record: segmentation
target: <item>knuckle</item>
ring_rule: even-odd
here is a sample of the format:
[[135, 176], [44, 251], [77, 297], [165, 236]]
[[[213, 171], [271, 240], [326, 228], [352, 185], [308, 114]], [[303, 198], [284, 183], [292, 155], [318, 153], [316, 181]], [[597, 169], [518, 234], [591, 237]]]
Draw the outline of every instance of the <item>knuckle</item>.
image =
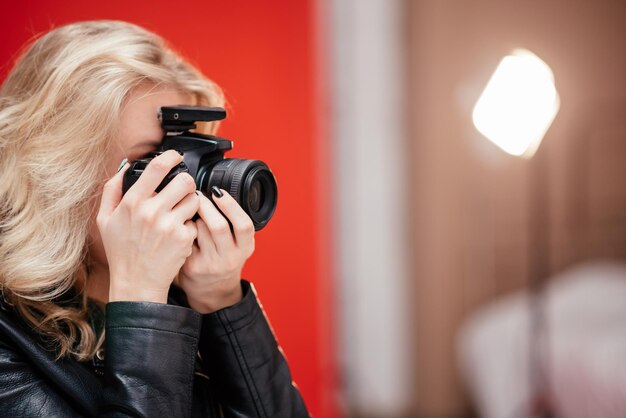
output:
[[196, 189], [196, 184], [194, 179], [190, 174], [186, 173], [182, 173], [178, 175], [177, 174], [176, 178], [188, 193], [194, 193]]
[[181, 173], [176, 176], [178, 180], [184, 184], [189, 185], [194, 185], [195, 187], [195, 182], [192, 176], [188, 173]]
[[247, 220], [245, 221], [240, 223], [234, 226], [234, 228], [235, 232], [241, 234], [245, 235], [252, 234], [256, 231], [254, 231], [254, 226], [251, 220]]
[[160, 172], [164, 172], [168, 170], [169, 170], [170, 166], [166, 160], [158, 157], [154, 159], [149, 163], [149, 166], [151, 166], [153, 170]]
[[157, 230], [163, 234], [170, 235], [174, 237], [178, 242], [185, 242], [186, 235], [180, 230], [183, 228], [176, 228], [175, 223], [164, 217], [156, 222], [156, 226]]
[[134, 194], [130, 193], [128, 193], [122, 199], [120, 204], [125, 208], [130, 211], [134, 211], [139, 205], [139, 200]]
[[[144, 224], [153, 224], [156, 222], [157, 216], [157, 211], [153, 208], [149, 206], [143, 206], [139, 212], [139, 217]], [[162, 222], [161, 222], [157, 224], [157, 226], [161, 226]]]
[[225, 221], [213, 221], [209, 226], [209, 230], [214, 234], [221, 235], [230, 232], [229, 224]]
[[161, 222], [159, 228], [162, 233], [166, 234], [171, 237], [173, 241], [180, 245], [185, 245], [189, 244], [189, 234], [187, 230], [181, 227], [174, 228], [170, 222]]

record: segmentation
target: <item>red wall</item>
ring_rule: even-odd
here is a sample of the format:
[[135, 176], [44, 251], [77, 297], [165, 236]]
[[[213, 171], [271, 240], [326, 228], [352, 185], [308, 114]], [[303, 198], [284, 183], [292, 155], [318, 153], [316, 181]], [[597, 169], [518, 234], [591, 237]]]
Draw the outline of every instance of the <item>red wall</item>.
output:
[[12, 2], [4, 5], [0, 18], [2, 37], [0, 45], [0, 80], [5, 77], [20, 46], [34, 35], [68, 22], [95, 19], [121, 19], [141, 25], [160, 34], [224, 88], [229, 104], [229, 117], [222, 125], [220, 134], [236, 142], [231, 156], [260, 159], [268, 163], [276, 175], [279, 187], [279, 202], [277, 212], [267, 228], [257, 234], [257, 250], [245, 268], [245, 277], [254, 282], [310, 411], [317, 417], [334, 417], [336, 413], [333, 395], [335, 369], [332, 354], [331, 301], [329, 268], [326, 201], [323, 184], [328, 168], [323, 157], [328, 145], [318, 134], [326, 129], [317, 113], [319, 103], [315, 37], [314, 0], [234, 1], [193, 1], [183, 2], [147, 1], [116, 1], [88, 2], [77, 0], [35, 2]]

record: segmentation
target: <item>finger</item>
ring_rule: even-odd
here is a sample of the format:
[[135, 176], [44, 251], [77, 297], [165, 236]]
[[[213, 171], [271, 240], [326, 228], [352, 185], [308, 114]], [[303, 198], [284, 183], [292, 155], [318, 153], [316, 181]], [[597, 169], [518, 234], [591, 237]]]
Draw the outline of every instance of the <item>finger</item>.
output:
[[232, 230], [237, 244], [246, 242], [252, 238], [255, 232], [254, 225], [251, 219], [232, 196], [224, 190], [220, 189], [222, 193], [221, 197], [214, 193], [213, 194], [213, 201], [215, 204], [228, 219], [232, 225]]
[[162, 209], [169, 210], [173, 208], [187, 196], [191, 194], [195, 195], [196, 187], [193, 177], [187, 173], [180, 173], [173, 178], [157, 195], [153, 197], [153, 201]]
[[222, 255], [228, 253], [236, 248], [235, 239], [231, 231], [228, 221], [219, 211], [216, 207], [207, 197], [202, 194], [200, 197], [200, 206], [198, 212], [201, 218], [206, 224], [209, 230], [212, 239], [215, 244], [218, 254]]
[[133, 186], [128, 191], [125, 195], [130, 195], [132, 199], [143, 198], [152, 196], [156, 189], [160, 184], [171, 169], [181, 162], [183, 157], [174, 150], [169, 150], [151, 160]]
[[182, 225], [188, 231], [190, 240], [192, 242], [196, 239], [198, 235], [197, 226], [194, 221], [188, 220]]
[[191, 256], [193, 252], [194, 245], [194, 241], [195, 241], [198, 235], [198, 229], [196, 223], [190, 220], [188, 220], [184, 223], [183, 228], [186, 229], [189, 235], [189, 240], [190, 244], [189, 248], [189, 252], [188, 256]]
[[198, 233], [196, 240], [197, 240], [197, 246], [202, 253], [217, 253], [217, 248], [211, 236], [211, 234], [206, 223], [202, 219], [198, 219], [196, 222]]
[[119, 204], [122, 198], [122, 183], [124, 174], [131, 165], [126, 162], [116, 174], [104, 184], [98, 216], [108, 218]]
[[192, 218], [198, 212], [199, 204], [199, 197], [194, 193], [190, 193], [179, 202], [172, 210], [172, 214], [179, 220], [183, 222]]

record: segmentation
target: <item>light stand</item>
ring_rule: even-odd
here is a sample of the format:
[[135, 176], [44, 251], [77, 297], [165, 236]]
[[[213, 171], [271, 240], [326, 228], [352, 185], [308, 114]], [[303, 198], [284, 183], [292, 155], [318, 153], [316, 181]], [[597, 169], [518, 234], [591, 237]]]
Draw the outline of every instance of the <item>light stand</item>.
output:
[[[560, 103], [558, 94], [554, 85], [554, 77], [548, 65], [528, 50], [515, 50], [512, 54], [503, 58], [474, 107], [473, 120], [476, 127], [484, 136], [504, 151], [517, 157], [530, 158], [534, 155], [558, 111]], [[534, 418], [554, 418], [549, 391], [550, 386], [546, 370], [548, 337], [545, 286], [545, 279], [549, 273], [549, 207], [547, 163], [545, 154], [534, 160], [530, 170], [530, 191], [528, 200], [529, 226], [528, 253], [529, 269], [528, 274], [529, 296], [529, 366], [530, 402], [529, 415]]]
[[530, 394], [530, 416], [534, 418], [555, 418], [552, 402], [548, 369], [549, 349], [549, 339], [546, 285], [546, 279], [549, 275], [550, 255], [549, 193], [547, 171], [547, 160], [545, 154], [540, 154], [533, 159], [529, 171], [530, 183], [531, 187], [528, 200], [529, 206], [528, 273], [529, 331], [528, 350]]

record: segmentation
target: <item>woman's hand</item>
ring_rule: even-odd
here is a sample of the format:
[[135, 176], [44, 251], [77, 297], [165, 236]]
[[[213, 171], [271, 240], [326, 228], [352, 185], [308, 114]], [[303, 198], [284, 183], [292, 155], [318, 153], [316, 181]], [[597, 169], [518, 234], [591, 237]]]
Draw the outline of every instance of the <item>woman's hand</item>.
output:
[[[241, 300], [242, 294], [240, 282], [243, 265], [254, 251], [254, 226], [251, 219], [233, 198], [226, 192], [216, 188], [213, 194], [214, 203], [203, 194], [199, 194], [200, 202], [199, 214], [201, 218], [196, 221], [198, 231], [197, 244], [194, 244], [192, 253], [184, 264], [179, 277], [181, 286], [186, 293], [191, 307], [201, 313], [209, 313], [234, 304]], [[229, 219], [232, 227], [228, 224]]]
[[195, 183], [192, 177], [185, 173], [179, 174], [162, 190], [157, 194], [155, 190], [169, 171], [183, 160], [176, 151], [167, 151], [153, 159], [133, 186], [122, 196], [122, 179], [128, 165], [105, 184], [99, 211], [96, 219], [108, 261], [110, 282], [109, 287], [109, 301], [144, 301], [166, 303], [170, 285], [188, 256], [192, 254], [193, 243], [197, 235], [196, 224], [190, 220], [199, 209], [199, 199], [195, 192]]

